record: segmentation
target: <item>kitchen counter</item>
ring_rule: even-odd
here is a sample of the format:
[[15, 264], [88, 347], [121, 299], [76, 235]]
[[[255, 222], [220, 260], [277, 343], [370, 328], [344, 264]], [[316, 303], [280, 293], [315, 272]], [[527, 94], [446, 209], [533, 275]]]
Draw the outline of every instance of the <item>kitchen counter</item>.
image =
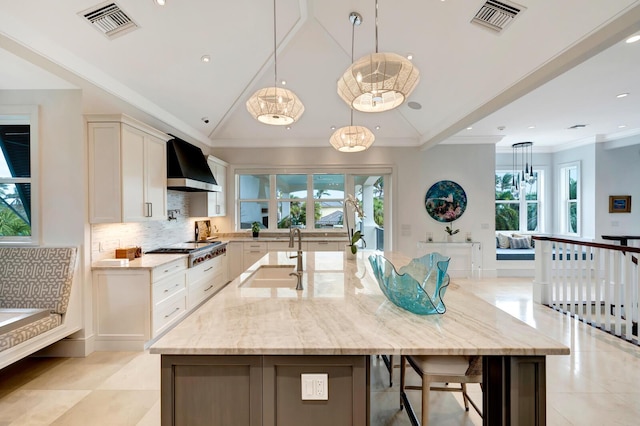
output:
[[[150, 352], [161, 354], [161, 416], [163, 425], [177, 424], [195, 416], [214, 424], [234, 419], [231, 423], [242, 421], [234, 416], [250, 412], [257, 424], [279, 424], [284, 420], [299, 421], [310, 408], [300, 393], [311, 387], [304, 373], [325, 376], [320, 379], [333, 395], [315, 405], [314, 417], [318, 424], [368, 425], [370, 408], [370, 355], [483, 355], [483, 421], [485, 425], [546, 425], [546, 355], [569, 355], [569, 348], [452, 283], [443, 298], [448, 311], [442, 315], [419, 316], [397, 307], [381, 293], [368, 261], [368, 254], [360, 250], [356, 260], [345, 260], [342, 252], [304, 252], [303, 291], [296, 291], [294, 281], [290, 287], [270, 287], [252, 275], [261, 265], [294, 265], [285, 252], [270, 252], [150, 347]], [[386, 257], [398, 267], [410, 262], [408, 257], [388, 253]], [[236, 389], [236, 383], [244, 383], [243, 387]]]
[[108, 265], [102, 264], [98, 261], [92, 263], [92, 270], [101, 269], [151, 269], [174, 261], [182, 258], [186, 260], [188, 258], [188, 254], [144, 254], [143, 256], [129, 261], [128, 265]]
[[[490, 304], [452, 284], [444, 297], [447, 311], [444, 315], [419, 316], [397, 307], [383, 295], [372, 272], [365, 252], [359, 251], [357, 261], [345, 261], [342, 252], [306, 252], [304, 256], [303, 291], [287, 288], [242, 288], [243, 281], [260, 265], [295, 264], [284, 252], [269, 253], [151, 347], [151, 353], [168, 354], [312, 354], [316, 355], [365, 354], [510, 355], [558, 355], [570, 353], [568, 348]], [[387, 255], [399, 267], [411, 260], [401, 255]]]
[[[270, 242], [289, 241], [289, 236], [261, 236], [257, 238], [254, 238], [249, 235], [245, 236], [236, 236], [226, 237], [227, 241], [240, 242]], [[345, 245], [348, 241], [346, 235], [338, 236], [317, 236], [309, 237], [302, 235], [302, 242], [332, 242], [336, 241], [341, 242], [345, 242]], [[297, 238], [295, 241], [297, 247]]]

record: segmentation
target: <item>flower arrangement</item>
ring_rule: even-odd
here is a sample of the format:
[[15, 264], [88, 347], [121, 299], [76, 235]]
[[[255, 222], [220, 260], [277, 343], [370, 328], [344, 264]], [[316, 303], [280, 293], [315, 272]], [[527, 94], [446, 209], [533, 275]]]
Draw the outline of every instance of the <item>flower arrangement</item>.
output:
[[[356, 254], [358, 249], [357, 245], [358, 241], [362, 240], [364, 247], [366, 247], [366, 242], [363, 237], [360, 231], [355, 231], [349, 227], [348, 217], [350, 216], [346, 210], [344, 215], [348, 233], [350, 250], [352, 254]], [[359, 218], [361, 219], [365, 216], [361, 206], [356, 198], [352, 195], [348, 194], [344, 204], [346, 208], [346, 205], [351, 205], [354, 209]]]

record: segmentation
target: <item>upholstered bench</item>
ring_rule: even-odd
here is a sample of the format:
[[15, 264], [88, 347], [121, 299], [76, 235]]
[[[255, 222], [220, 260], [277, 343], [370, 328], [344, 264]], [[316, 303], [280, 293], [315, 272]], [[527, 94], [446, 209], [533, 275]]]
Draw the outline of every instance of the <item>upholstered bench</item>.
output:
[[[45, 335], [64, 324], [65, 316], [69, 304], [78, 248], [72, 247], [57, 248], [51, 247], [5, 247], [0, 249], [0, 368], [15, 360], [2, 363], [5, 352]], [[37, 345], [30, 345], [36, 350], [42, 348]]]

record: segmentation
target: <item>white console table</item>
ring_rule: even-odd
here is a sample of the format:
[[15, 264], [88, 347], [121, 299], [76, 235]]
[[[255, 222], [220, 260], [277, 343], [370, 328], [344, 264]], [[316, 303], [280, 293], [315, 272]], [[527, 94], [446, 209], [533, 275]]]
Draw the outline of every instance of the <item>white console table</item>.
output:
[[467, 242], [443, 242], [419, 241], [417, 244], [417, 257], [420, 257], [428, 253], [437, 252], [443, 255], [451, 258], [447, 272], [452, 277], [464, 277], [476, 279], [481, 278], [482, 270], [482, 247], [480, 242], [473, 241]]

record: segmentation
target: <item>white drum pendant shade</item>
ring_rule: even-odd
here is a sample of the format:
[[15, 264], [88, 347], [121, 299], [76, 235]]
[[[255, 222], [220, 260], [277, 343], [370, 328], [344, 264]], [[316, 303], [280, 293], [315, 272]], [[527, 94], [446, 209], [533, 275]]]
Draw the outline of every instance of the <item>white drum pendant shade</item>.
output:
[[361, 58], [352, 64], [338, 81], [337, 86], [337, 91], [340, 97], [353, 109], [364, 112], [380, 112], [390, 110], [402, 104], [415, 88], [419, 81], [419, 71], [409, 60], [395, 53], [373, 53]]
[[375, 140], [375, 136], [368, 128], [361, 126], [355, 126], [351, 125], [337, 129], [330, 138], [330, 144], [337, 150], [343, 152], [357, 152], [366, 150], [372, 145]]
[[294, 123], [300, 118], [304, 111], [304, 106], [298, 97], [290, 90], [278, 87], [268, 87], [259, 90], [252, 95], [246, 103], [247, 110], [254, 118], [263, 123], [273, 125], [288, 125]]

